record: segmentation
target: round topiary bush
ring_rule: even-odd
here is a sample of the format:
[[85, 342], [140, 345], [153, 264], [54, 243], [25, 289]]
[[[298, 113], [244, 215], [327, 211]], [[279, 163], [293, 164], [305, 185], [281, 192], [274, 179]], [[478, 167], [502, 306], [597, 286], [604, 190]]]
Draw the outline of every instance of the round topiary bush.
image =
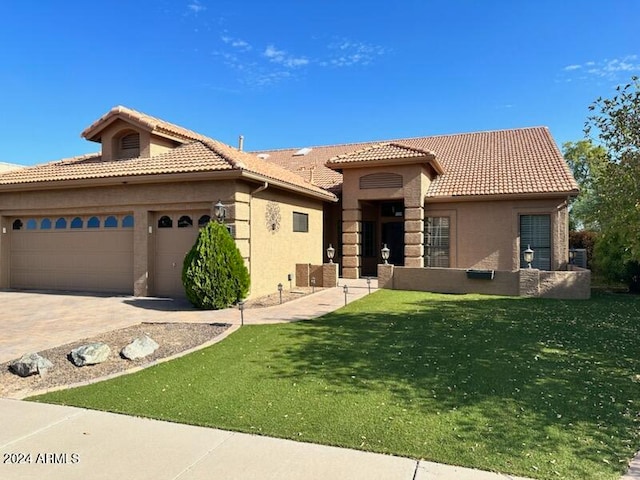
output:
[[211, 221], [207, 226], [201, 229], [196, 243], [185, 257], [182, 275], [182, 280], [187, 297], [192, 304], [198, 308], [205, 309], [219, 309], [226, 308], [246, 297], [249, 291], [250, 279], [248, 271], [234, 240], [224, 225]]

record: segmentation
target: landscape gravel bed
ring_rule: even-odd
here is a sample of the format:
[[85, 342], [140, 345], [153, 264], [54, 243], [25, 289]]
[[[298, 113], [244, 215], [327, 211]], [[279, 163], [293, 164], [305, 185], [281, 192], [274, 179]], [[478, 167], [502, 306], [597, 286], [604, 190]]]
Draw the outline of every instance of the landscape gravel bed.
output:
[[[0, 363], [0, 397], [22, 398], [33, 393], [73, 384], [87, 382], [138, 367], [142, 367], [201, 345], [215, 338], [230, 327], [226, 324], [164, 323], [144, 323], [130, 327], [111, 331], [88, 339], [84, 339], [37, 353], [50, 360], [54, 366], [43, 375], [38, 374], [23, 378], [12, 373], [9, 369], [10, 362]], [[111, 349], [111, 354], [107, 360], [100, 364], [76, 367], [68, 357], [71, 350], [82, 345], [95, 342], [105, 342]], [[144, 358], [133, 360], [121, 358], [120, 351], [135, 338], [146, 334], [161, 345], [156, 351]]]

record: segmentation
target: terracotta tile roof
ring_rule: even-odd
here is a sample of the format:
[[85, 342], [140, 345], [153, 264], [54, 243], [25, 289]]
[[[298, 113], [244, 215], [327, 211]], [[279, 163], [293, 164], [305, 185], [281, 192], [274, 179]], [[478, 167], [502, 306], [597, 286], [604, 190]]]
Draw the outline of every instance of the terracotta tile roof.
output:
[[332, 194], [321, 188], [311, 184], [292, 172], [276, 165], [269, 164], [248, 153], [240, 152], [229, 146], [217, 141], [204, 137], [205, 141], [194, 141], [150, 158], [137, 158], [103, 161], [100, 154], [91, 154], [48, 163], [0, 175], [0, 185], [30, 184], [34, 183], [120, 177], [129, 177], [196, 172], [235, 171], [252, 174], [260, 179], [277, 181], [287, 186], [325, 197], [328, 201], [334, 198]]
[[0, 162], [0, 173], [25, 168], [25, 166], [21, 165], [8, 163], [4, 162]]
[[135, 110], [122, 106], [116, 106], [85, 129], [81, 134], [82, 137], [93, 141], [98, 141], [101, 133], [105, 126], [119, 118], [126, 120], [131, 120], [156, 133], [165, 134], [185, 140], [206, 140], [208, 137], [193, 131]]
[[269, 154], [267, 161], [286, 167], [300, 174], [314, 167], [313, 181], [318, 185], [337, 191], [341, 186], [340, 174], [330, 169], [324, 164], [331, 159], [369, 149], [382, 144], [393, 144], [434, 153], [444, 172], [431, 185], [426, 196], [433, 197], [504, 194], [577, 193], [578, 187], [547, 127], [533, 127], [529, 128], [388, 140], [384, 141], [313, 147], [306, 156], [293, 157], [297, 149], [254, 152], [258, 154]]
[[416, 158], [431, 157], [435, 155], [431, 152], [407, 146], [397, 143], [389, 142], [387, 143], [381, 143], [370, 145], [358, 150], [330, 158], [326, 163], [328, 165], [338, 165], [352, 163], [365, 162], [375, 160], [387, 160], [405, 158]]

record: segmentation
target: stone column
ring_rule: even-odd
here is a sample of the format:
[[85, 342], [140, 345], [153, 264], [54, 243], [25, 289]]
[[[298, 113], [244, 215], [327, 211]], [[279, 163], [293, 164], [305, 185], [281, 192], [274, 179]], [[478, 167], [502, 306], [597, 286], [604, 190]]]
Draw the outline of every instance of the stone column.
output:
[[411, 206], [405, 206], [405, 223], [404, 221], [405, 232], [404, 236], [405, 240], [405, 261], [404, 265], [407, 267], [415, 267], [420, 268], [424, 267], [424, 206], [419, 206], [415, 207]]
[[343, 208], [343, 222], [342, 245], [342, 274], [344, 278], [356, 279], [360, 277], [360, 249], [361, 241], [360, 237], [361, 231], [361, 222], [362, 212], [360, 208]]

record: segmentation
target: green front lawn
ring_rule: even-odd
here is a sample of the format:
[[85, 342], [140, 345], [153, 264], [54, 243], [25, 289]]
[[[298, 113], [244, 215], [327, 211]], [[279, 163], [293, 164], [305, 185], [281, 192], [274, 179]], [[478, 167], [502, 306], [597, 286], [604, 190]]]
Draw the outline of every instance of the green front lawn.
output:
[[565, 301], [468, 295], [440, 295], [414, 292], [380, 291], [321, 319], [284, 325], [246, 326], [219, 344], [171, 362], [98, 384], [36, 397], [38, 401], [80, 406], [174, 421], [381, 452], [538, 478], [617, 479], [639, 446], [640, 389], [640, 298], [626, 295], [599, 295], [589, 301]]

